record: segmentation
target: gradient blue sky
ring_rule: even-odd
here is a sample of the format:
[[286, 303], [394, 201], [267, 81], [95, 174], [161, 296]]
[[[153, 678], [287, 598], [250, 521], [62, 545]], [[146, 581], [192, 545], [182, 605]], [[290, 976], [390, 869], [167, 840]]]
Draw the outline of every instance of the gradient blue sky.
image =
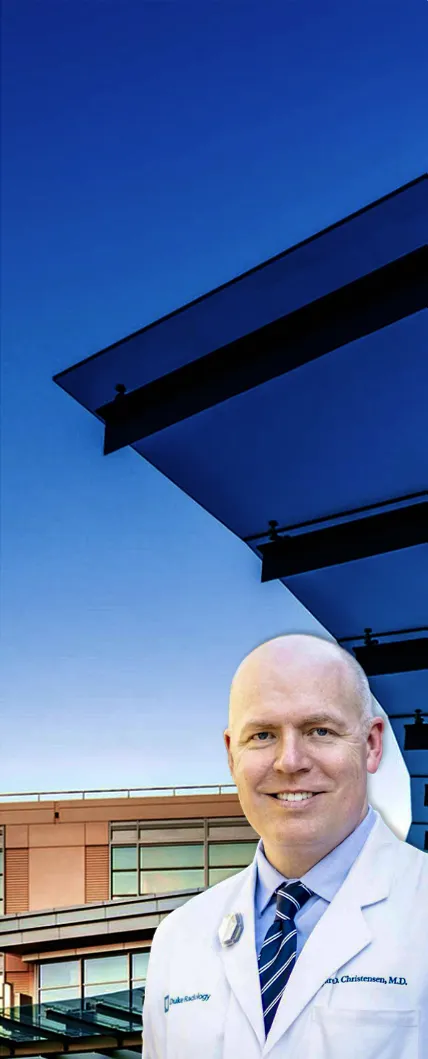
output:
[[103, 459], [101, 426], [51, 382], [52, 374], [232, 277], [420, 174], [427, 168], [426, 137], [428, 4], [425, 0], [283, 0], [279, 2], [175, 2], [127, 0], [3, 0], [3, 216], [2, 461], [2, 653], [1, 790], [220, 782], [229, 779], [220, 734], [226, 715], [228, 683], [241, 657], [257, 642], [288, 629], [317, 627], [281, 584], [260, 585], [259, 563], [247, 548], [129, 449]]

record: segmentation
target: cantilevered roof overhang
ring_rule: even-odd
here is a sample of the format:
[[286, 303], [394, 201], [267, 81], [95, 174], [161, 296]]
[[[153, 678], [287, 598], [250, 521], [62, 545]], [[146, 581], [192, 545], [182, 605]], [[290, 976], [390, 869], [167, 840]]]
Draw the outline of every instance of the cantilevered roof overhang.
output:
[[112, 993], [84, 1000], [53, 1001], [40, 1004], [26, 1004], [13, 1008], [5, 1008], [0, 1011], [0, 1057], [27, 1056], [62, 1056], [71, 1053], [77, 1058], [104, 1055], [120, 1059], [135, 1059], [135, 1055], [141, 1054], [141, 1038], [143, 989], [131, 994], [127, 991]]
[[139, 1029], [135, 1017], [135, 1027], [132, 1032], [127, 1032], [113, 1026], [108, 1030], [94, 1026], [91, 1033], [85, 1026], [82, 1018], [81, 1034], [71, 1037], [69, 1033], [70, 1019], [62, 1030], [49, 1030], [45, 1019], [42, 1026], [23, 1021], [21, 1014], [17, 1012], [13, 1018], [0, 1013], [0, 1059], [13, 1059], [13, 1057], [43, 1057], [54, 1056], [59, 1057], [71, 1054], [77, 1059], [82, 1056], [95, 1059], [103, 1055], [118, 1059], [132, 1059], [141, 1054], [142, 1044], [141, 1015]]
[[24, 1025], [19, 1017], [12, 1020], [0, 1015], [0, 1059], [8, 1059], [30, 1057], [66, 1056], [70, 1054], [78, 1059], [82, 1056], [89, 1059], [97, 1059], [101, 1056], [110, 1056], [114, 1059], [133, 1059], [142, 1053], [142, 1033], [141, 1028], [130, 1034], [111, 1031], [107, 1034], [102, 1032], [71, 1039], [65, 1030], [63, 1034], [59, 1032], [49, 1034], [45, 1027], [41, 1030]]
[[53, 910], [8, 914], [0, 917], [0, 951], [26, 958], [38, 959], [44, 952], [98, 944], [103, 947], [124, 941], [128, 944], [136, 940], [150, 939], [163, 918], [201, 890], [192, 889], [163, 895], [147, 895], [142, 897], [118, 899]]
[[249, 545], [260, 556], [263, 579], [279, 578], [349, 650], [373, 642], [419, 641], [415, 648], [400, 648], [405, 667], [392, 675], [371, 665], [373, 692], [390, 713], [427, 712], [428, 482], [428, 178], [426, 174], [221, 287], [54, 377], [56, 382], [104, 423], [106, 453], [128, 444]]

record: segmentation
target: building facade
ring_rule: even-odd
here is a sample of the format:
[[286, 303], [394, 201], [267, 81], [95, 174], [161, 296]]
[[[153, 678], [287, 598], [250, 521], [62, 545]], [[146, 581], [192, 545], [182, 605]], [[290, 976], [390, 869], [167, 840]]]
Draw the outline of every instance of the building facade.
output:
[[30, 1004], [45, 1005], [65, 1001], [86, 1001], [89, 997], [143, 991], [152, 936], [162, 917], [193, 894], [241, 870], [252, 860], [258, 838], [243, 816], [234, 788], [223, 787], [190, 794], [177, 792], [120, 796], [96, 797], [89, 795], [73, 798], [59, 795], [48, 800], [40, 794], [35, 801], [0, 801], [0, 882], [1, 890], [0, 945], [3, 955], [1, 1002], [4, 1010]]

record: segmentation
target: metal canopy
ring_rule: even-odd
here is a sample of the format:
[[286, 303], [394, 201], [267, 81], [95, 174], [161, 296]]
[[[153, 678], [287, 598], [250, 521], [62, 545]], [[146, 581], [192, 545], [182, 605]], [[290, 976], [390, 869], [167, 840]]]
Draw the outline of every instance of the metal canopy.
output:
[[108, 453], [147, 437], [160, 430], [320, 357], [347, 343], [388, 325], [423, 308], [426, 301], [426, 290], [424, 282], [425, 250], [419, 249], [310, 303], [181, 367], [127, 394], [123, 382], [116, 385], [117, 397], [98, 409], [97, 413], [106, 423], [104, 451]]
[[391, 510], [345, 521], [342, 516], [338, 524], [299, 534], [279, 533], [272, 520], [270, 533], [271, 543], [260, 544], [258, 549], [262, 556], [262, 581], [281, 578], [340, 564], [374, 555], [379, 555], [424, 543], [427, 537], [428, 515], [428, 501], [398, 506]]
[[33, 911], [22, 913], [8, 913], [0, 917], [0, 951], [16, 955], [38, 958], [40, 953], [79, 944], [84, 936], [86, 945], [92, 944], [105, 945], [112, 942], [150, 938], [164, 916], [183, 904], [199, 890], [190, 889], [185, 891], [170, 892], [163, 895], [146, 895], [135, 898], [122, 898], [50, 911]]
[[39, 1056], [93, 1053], [115, 1056], [119, 1059], [124, 1059], [129, 1051], [141, 1053], [142, 1009], [144, 990], [140, 989], [132, 992], [125, 991], [99, 996], [84, 1000], [65, 1000], [52, 1003], [22, 1005], [0, 1013], [0, 1057], [19, 1056]]
[[[138, 452], [249, 545], [263, 560], [263, 577], [279, 577], [316, 617], [351, 650], [369, 627], [381, 634], [396, 629], [396, 640], [410, 638], [400, 630], [426, 628], [428, 587], [427, 467], [428, 347], [428, 178], [426, 174], [202, 298], [54, 377], [56, 382], [105, 423], [105, 451], [131, 443]], [[389, 713], [428, 710], [428, 658], [424, 669], [389, 676], [377, 669], [371, 687]], [[418, 653], [418, 665], [424, 665], [424, 642]], [[426, 753], [423, 765], [409, 771], [428, 772]], [[404, 725], [394, 725], [403, 744]]]

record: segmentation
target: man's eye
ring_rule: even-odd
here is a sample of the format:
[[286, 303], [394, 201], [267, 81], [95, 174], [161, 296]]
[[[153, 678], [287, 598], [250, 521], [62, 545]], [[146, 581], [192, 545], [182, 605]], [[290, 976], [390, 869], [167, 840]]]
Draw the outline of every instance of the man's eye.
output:
[[323, 737], [325, 735], [333, 734], [327, 728], [319, 727], [316, 728], [311, 731], [318, 733], [322, 733]]
[[253, 738], [257, 741], [266, 742], [267, 740], [272, 734], [271, 732], [263, 731], [262, 732], [258, 732], [254, 733]]

